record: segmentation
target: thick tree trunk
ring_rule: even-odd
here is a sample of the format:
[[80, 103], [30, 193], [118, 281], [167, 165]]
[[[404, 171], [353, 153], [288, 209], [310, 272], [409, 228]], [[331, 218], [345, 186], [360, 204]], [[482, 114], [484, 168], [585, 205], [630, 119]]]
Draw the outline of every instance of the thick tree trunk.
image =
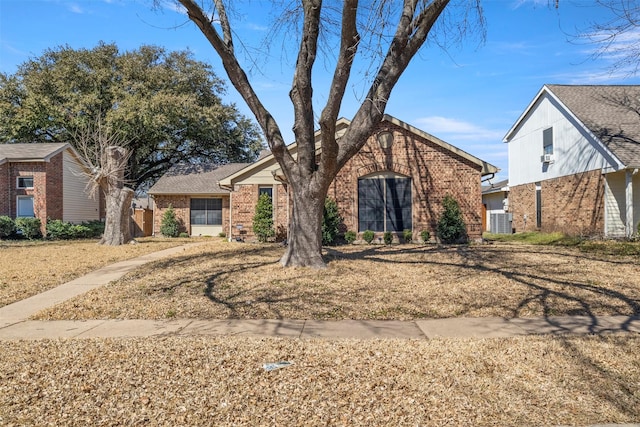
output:
[[293, 208], [289, 223], [288, 236], [288, 244], [287, 249], [281, 260], [282, 265], [286, 267], [293, 266], [319, 268], [325, 268], [326, 265], [322, 257], [322, 238], [321, 229], [324, 205], [324, 197], [311, 197], [304, 191], [293, 191]]
[[110, 192], [106, 194], [106, 216], [105, 229], [100, 244], [115, 246], [125, 244], [132, 240], [130, 225], [130, 208], [134, 193], [133, 189], [126, 187], [121, 188], [113, 188]]

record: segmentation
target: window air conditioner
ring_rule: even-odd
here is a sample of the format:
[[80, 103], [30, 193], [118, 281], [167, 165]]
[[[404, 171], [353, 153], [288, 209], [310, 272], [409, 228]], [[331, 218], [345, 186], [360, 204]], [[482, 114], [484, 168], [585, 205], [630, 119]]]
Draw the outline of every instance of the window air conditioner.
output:
[[553, 162], [553, 154], [544, 154], [541, 159], [543, 163], [549, 163]]

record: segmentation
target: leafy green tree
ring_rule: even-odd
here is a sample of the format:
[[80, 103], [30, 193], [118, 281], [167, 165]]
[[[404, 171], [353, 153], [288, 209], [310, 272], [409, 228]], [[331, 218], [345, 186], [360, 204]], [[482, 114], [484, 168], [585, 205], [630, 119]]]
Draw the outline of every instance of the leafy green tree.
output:
[[322, 233], [323, 245], [330, 245], [334, 243], [340, 231], [340, 226], [343, 222], [343, 219], [339, 212], [337, 204], [332, 198], [328, 197], [325, 200], [325, 205], [323, 214]]
[[266, 242], [267, 240], [275, 235], [273, 216], [273, 207], [271, 198], [268, 194], [264, 193], [260, 195], [257, 203], [255, 213], [253, 219], [253, 231], [260, 242]]
[[163, 236], [168, 237], [178, 237], [180, 232], [180, 223], [176, 217], [175, 212], [171, 204], [170, 204], [163, 214], [161, 221], [160, 231]]
[[438, 221], [436, 232], [442, 243], [464, 243], [468, 241], [468, 238], [464, 221], [462, 216], [462, 212], [457, 201], [452, 196], [448, 195], [443, 199], [443, 207], [444, 209]]
[[0, 74], [0, 142], [74, 142], [73, 134], [86, 133], [86, 128], [98, 122], [117, 133], [130, 152], [125, 179], [134, 190], [143, 189], [157, 179], [174, 163], [182, 161], [210, 161], [221, 163], [254, 160], [262, 146], [258, 128], [247, 118], [240, 114], [234, 105], [222, 103], [225, 87], [208, 64], [194, 60], [190, 51], [170, 52], [156, 46], [143, 46], [136, 50], [121, 53], [116, 45], [101, 43], [92, 49], [73, 49], [67, 46], [47, 50], [41, 56], [22, 63], [14, 75]]

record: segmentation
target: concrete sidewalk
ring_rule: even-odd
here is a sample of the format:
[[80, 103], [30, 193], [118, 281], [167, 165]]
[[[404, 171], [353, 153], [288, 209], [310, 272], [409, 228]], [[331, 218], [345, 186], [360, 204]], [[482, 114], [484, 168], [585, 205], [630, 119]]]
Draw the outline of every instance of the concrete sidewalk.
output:
[[629, 332], [640, 333], [640, 316], [606, 316], [598, 317], [582, 316], [508, 319], [500, 318], [459, 318], [407, 321], [349, 320], [335, 321], [262, 319], [258, 320], [231, 319], [219, 320], [98, 320], [76, 321], [29, 321], [29, 317], [41, 310], [116, 280], [145, 263], [183, 251], [196, 243], [168, 249], [110, 265], [45, 292], [7, 306], [0, 308], [0, 340], [55, 338], [124, 337], [215, 335], [267, 336], [297, 338], [344, 338], [373, 339], [377, 338], [424, 339], [439, 337], [473, 337], [484, 338], [507, 337], [535, 334], [596, 334], [616, 332]]

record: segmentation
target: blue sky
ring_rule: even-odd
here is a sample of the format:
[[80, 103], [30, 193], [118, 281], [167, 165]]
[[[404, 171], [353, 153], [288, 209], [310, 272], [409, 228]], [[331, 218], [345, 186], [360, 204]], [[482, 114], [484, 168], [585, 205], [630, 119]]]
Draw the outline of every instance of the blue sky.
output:
[[[486, 41], [480, 44], [479, 37], [469, 37], [460, 46], [452, 46], [446, 51], [434, 46], [425, 48], [410, 66], [397, 85], [388, 105], [386, 112], [501, 168], [497, 179], [507, 178], [507, 148], [501, 139], [544, 84], [640, 84], [640, 78], [621, 72], [614, 75], [609, 72], [613, 58], [605, 56], [595, 60], [590, 58], [595, 46], [576, 42], [573, 36], [593, 22], [607, 19], [609, 11], [595, 6], [592, 0], [560, 0], [558, 8], [553, 7], [554, 0], [487, 0], [482, 2], [486, 24]], [[27, 59], [41, 55], [45, 49], [65, 45], [75, 48], [92, 48], [100, 41], [116, 43], [122, 51], [135, 49], [144, 44], [160, 45], [170, 50], [191, 49], [196, 59], [212, 64], [220, 77], [226, 77], [219, 61], [205, 38], [185, 16], [167, 7], [155, 11], [151, 9], [152, 0], [0, 0], [0, 71], [11, 74]], [[267, 2], [252, 0], [250, 12], [243, 15], [236, 29], [239, 38], [246, 37], [247, 43], [256, 47], [256, 61], [260, 71], [252, 74], [254, 87], [278, 122], [287, 140], [292, 141], [292, 111], [288, 97], [293, 59], [274, 45], [268, 54], [259, 44], [267, 34], [271, 20]], [[353, 84], [348, 89], [341, 115], [350, 118], [355, 112], [363, 92], [362, 73], [352, 75]], [[316, 71], [318, 85], [314, 88], [316, 113], [320, 113], [326, 90], [323, 85], [332, 73], [320, 65]], [[229, 85], [225, 102], [235, 102], [243, 113], [252, 117], [242, 100]]]

